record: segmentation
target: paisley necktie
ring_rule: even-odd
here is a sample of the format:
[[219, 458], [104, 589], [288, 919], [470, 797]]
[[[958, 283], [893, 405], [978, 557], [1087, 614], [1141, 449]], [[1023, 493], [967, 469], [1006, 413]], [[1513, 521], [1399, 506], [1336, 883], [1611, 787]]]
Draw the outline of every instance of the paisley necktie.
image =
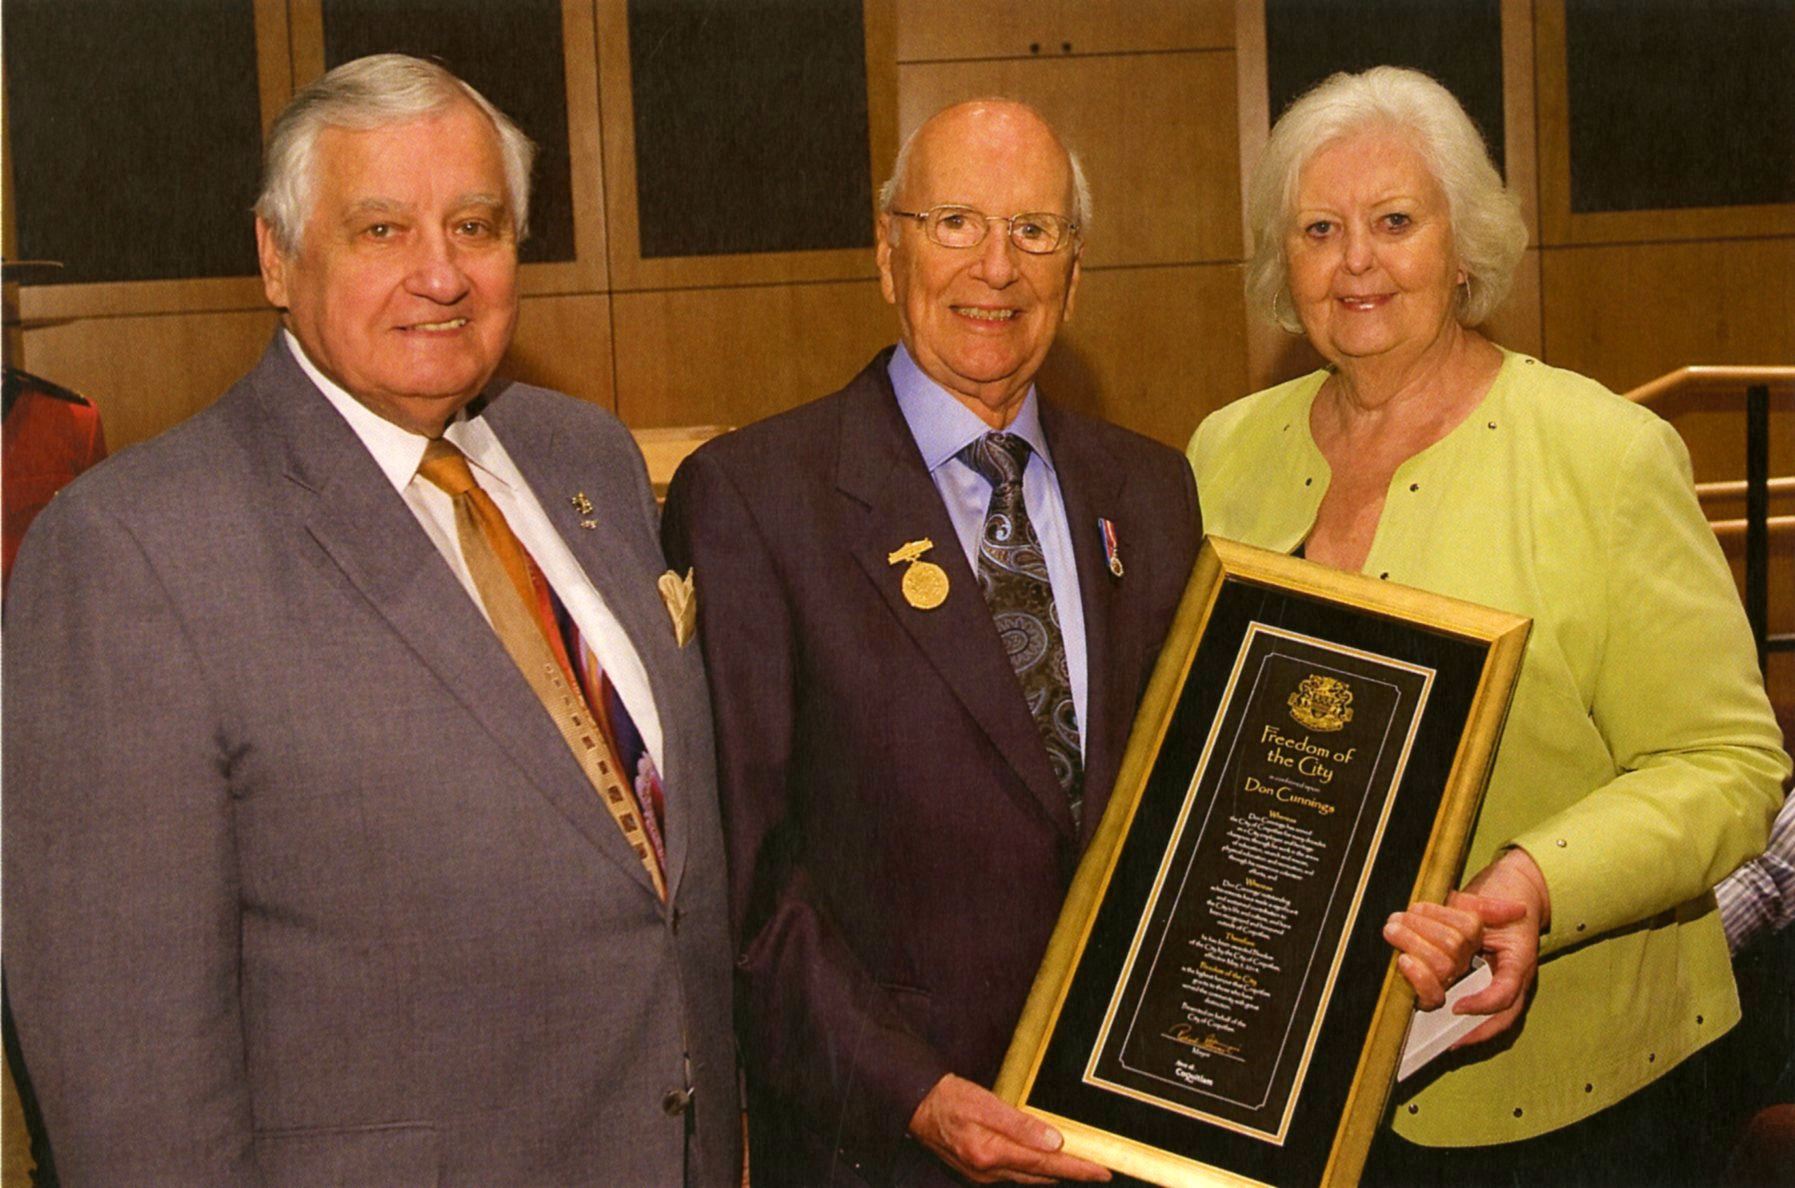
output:
[[1062, 789], [1067, 795], [1075, 826], [1081, 825], [1082, 772], [1079, 725], [1070, 686], [1064, 642], [1041, 543], [1026, 511], [1022, 482], [1031, 450], [1025, 438], [997, 431], [969, 444], [956, 456], [993, 485], [978, 551], [977, 579]]

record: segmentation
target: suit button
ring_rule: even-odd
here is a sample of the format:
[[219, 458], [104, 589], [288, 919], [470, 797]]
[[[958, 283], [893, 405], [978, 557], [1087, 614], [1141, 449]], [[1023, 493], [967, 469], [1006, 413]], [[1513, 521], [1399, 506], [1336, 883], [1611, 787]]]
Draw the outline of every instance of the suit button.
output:
[[670, 1089], [664, 1094], [661, 1104], [663, 1111], [671, 1117], [677, 1117], [682, 1115], [689, 1109], [692, 1098], [692, 1091], [688, 1089]]

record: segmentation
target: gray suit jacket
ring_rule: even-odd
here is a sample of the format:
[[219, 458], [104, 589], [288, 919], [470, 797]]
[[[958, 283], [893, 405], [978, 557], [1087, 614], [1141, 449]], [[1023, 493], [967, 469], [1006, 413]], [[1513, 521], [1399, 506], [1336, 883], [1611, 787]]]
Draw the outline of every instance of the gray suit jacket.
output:
[[[678, 648], [654, 579], [664, 570], [643, 463], [622, 425], [594, 407], [525, 385], [498, 386], [483, 411], [644, 659], [664, 730], [670, 905], [664, 907], [549, 718], [456, 578], [348, 426], [276, 340], [256, 369], [209, 410], [71, 485], [42, 516], [24, 546], [6, 610], [4, 865], [5, 967], [24, 1057], [38, 1091], [58, 1169], [69, 1183], [479, 1184], [733, 1184], [741, 1168], [722, 851], [715, 807], [713, 742], [698, 647]], [[579, 490], [598, 510], [583, 518], [569, 503]]]

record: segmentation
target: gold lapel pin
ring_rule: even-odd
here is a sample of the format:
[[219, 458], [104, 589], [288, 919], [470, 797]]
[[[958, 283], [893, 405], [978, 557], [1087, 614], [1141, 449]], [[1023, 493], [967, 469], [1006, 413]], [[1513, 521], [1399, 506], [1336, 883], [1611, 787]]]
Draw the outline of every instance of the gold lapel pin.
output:
[[949, 581], [945, 571], [933, 562], [921, 560], [922, 554], [933, 548], [932, 539], [924, 539], [908, 542], [888, 555], [888, 564], [909, 563], [902, 577], [901, 590], [908, 604], [920, 610], [930, 610], [942, 605], [949, 592]]
[[579, 491], [569, 498], [571, 504], [578, 514], [582, 516], [590, 516], [593, 512], [594, 508], [587, 495], [583, 491]]

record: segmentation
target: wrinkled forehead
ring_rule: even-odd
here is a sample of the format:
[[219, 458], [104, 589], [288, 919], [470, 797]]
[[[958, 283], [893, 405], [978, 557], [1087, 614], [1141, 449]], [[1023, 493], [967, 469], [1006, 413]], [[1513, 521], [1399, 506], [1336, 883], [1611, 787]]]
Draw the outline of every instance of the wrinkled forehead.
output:
[[370, 193], [411, 192], [490, 194], [503, 204], [509, 201], [503, 146], [491, 121], [472, 103], [456, 102], [426, 114], [362, 127], [329, 124], [320, 130], [311, 149], [313, 178], [324, 182], [340, 198], [360, 199]]
[[1070, 216], [1073, 206], [1073, 181], [1068, 153], [1051, 128], [1025, 107], [978, 106], [952, 109], [935, 117], [919, 131], [901, 201], [924, 207], [950, 203], [967, 204], [994, 215], [1041, 210]]

